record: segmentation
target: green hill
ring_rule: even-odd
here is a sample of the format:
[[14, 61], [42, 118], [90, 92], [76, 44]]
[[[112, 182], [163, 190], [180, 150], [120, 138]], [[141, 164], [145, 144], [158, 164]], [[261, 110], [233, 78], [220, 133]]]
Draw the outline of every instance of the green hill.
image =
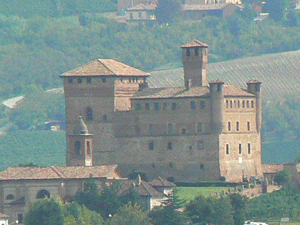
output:
[[0, 136], [0, 156], [1, 160], [0, 171], [10, 166], [16, 166], [19, 164], [27, 164], [31, 163], [36, 164], [40, 166], [61, 165], [65, 165], [66, 146], [65, 139], [65, 132], [63, 131], [56, 132], [50, 131], [18, 131], [5, 134]]

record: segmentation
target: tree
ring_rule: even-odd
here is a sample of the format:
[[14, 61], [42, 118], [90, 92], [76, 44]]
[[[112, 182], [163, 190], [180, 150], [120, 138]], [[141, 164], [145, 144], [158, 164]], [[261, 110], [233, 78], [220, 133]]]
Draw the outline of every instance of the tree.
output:
[[161, 23], [168, 23], [176, 21], [180, 16], [180, 12], [181, 2], [178, 0], [159, 0], [157, 8], [155, 12], [157, 19], [158, 22]]
[[284, 170], [281, 170], [283, 171], [278, 172], [276, 176], [274, 178], [274, 182], [275, 182], [279, 185], [281, 185], [288, 184], [290, 180], [290, 175], [288, 171]]
[[29, 212], [25, 215], [24, 222], [27, 225], [63, 225], [64, 223], [64, 219], [62, 211], [60, 204], [56, 202], [52, 199], [39, 199], [30, 205]]
[[107, 225], [149, 225], [151, 224], [146, 212], [142, 210], [140, 206], [136, 204], [128, 203], [120, 208], [116, 214], [109, 220], [108, 221]]
[[246, 220], [245, 213], [247, 200], [249, 200], [246, 197], [239, 194], [234, 193], [229, 196], [230, 198], [233, 211], [233, 217], [235, 225], [243, 225], [245, 220]]
[[188, 218], [183, 213], [178, 210], [181, 206], [182, 208], [183, 201], [178, 198], [178, 196], [175, 190], [175, 194], [174, 192], [173, 195], [168, 196], [167, 200], [165, 200], [161, 206], [157, 207], [156, 207], [151, 211], [149, 212], [149, 216], [151, 219], [151, 223], [155, 225], [162, 225], [160, 224], [169, 225], [174, 225], [174, 224], [178, 225], [182, 225], [187, 224]]
[[264, 6], [264, 11], [270, 14], [270, 17], [276, 21], [282, 21], [285, 15], [288, 5], [288, 1], [286, 0], [275, 0], [277, 1], [271, 0], [267, 0]]

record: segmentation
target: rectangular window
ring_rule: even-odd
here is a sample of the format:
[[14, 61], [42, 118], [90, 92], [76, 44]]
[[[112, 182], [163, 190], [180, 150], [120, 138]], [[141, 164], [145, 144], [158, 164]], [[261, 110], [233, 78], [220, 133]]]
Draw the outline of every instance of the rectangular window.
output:
[[240, 100], [238, 100], [237, 103], [238, 108], [240, 108]]
[[247, 101], [247, 108], [251, 107], [250, 106], [249, 101]]
[[230, 151], [229, 144], [226, 144], [226, 154], [230, 154]]
[[254, 108], [254, 101], [252, 99], [251, 104], [251, 108]]
[[87, 83], [92, 83], [92, 78], [88, 77], [87, 79]]
[[154, 131], [154, 127], [153, 124], [150, 124], [149, 127], [149, 135], [153, 135]]
[[106, 83], [107, 81], [107, 77], [103, 77], [102, 79], [102, 83]]
[[248, 154], [251, 154], [251, 145], [252, 144], [248, 143]]
[[166, 111], [167, 109], [167, 103], [163, 103], [163, 110]]
[[68, 78], [68, 83], [73, 83], [73, 78]]
[[167, 147], [168, 150], [172, 150], [173, 146], [172, 147], [172, 142], [168, 142]]
[[170, 123], [168, 125], [168, 134], [172, 134], [173, 132], [173, 125], [174, 124]]
[[24, 215], [22, 214], [18, 214], [18, 218], [17, 222], [19, 223], [23, 223], [24, 217]]
[[242, 144], [239, 144], [239, 154], [243, 153], [242, 152]]
[[82, 78], [79, 78], [77, 79], [78, 83], [82, 83]]
[[231, 99], [230, 101], [230, 108], [234, 107], [233, 106], [233, 103]]
[[229, 103], [227, 99], [226, 101], [226, 108], [230, 107], [229, 106]]
[[240, 126], [239, 122], [236, 122], [236, 130], [239, 131], [240, 130]]
[[247, 130], [250, 131], [251, 130], [251, 126], [250, 122], [247, 122]]
[[204, 142], [203, 141], [199, 141], [198, 144], [198, 148], [199, 150], [203, 150], [204, 148]]
[[202, 132], [203, 126], [202, 128], [202, 124], [203, 123], [199, 122], [197, 124], [197, 131], [198, 133]]
[[242, 104], [242, 108], [245, 108], [245, 101], [243, 99]]
[[141, 110], [141, 104], [140, 103], [136, 103], [136, 105], [135, 109], [137, 110]]
[[149, 143], [149, 150], [154, 150], [154, 142], [152, 141], [150, 142]]
[[228, 122], [228, 131], [231, 131], [231, 122]]
[[159, 103], [154, 103], [154, 107], [156, 111], [159, 111]]
[[195, 101], [191, 101], [190, 104], [191, 109], [195, 110], [196, 109], [196, 105]]
[[221, 92], [222, 88], [222, 84], [217, 84], [217, 91], [220, 92]]
[[201, 101], [200, 104], [200, 108], [203, 109], [205, 108], [205, 101]]
[[172, 103], [172, 110], [177, 110], [177, 104], [176, 103]]
[[145, 103], [145, 108], [146, 110], [150, 110], [150, 104], [149, 103]]

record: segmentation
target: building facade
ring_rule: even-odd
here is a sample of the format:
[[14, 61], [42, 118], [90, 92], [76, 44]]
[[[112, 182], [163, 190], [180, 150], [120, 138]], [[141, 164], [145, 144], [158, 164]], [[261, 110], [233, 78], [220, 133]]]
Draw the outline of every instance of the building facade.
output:
[[[220, 80], [208, 81], [206, 71], [208, 60], [208, 45], [196, 40], [182, 46], [182, 59], [184, 70], [184, 87], [162, 88], [148, 88], [147, 79], [150, 74], [111, 59], [99, 59], [63, 74], [66, 110], [67, 166], [85, 165], [97, 165], [118, 164], [123, 171], [128, 174], [134, 171], [143, 171], [150, 177], [160, 176], [167, 177], [173, 177], [177, 181], [213, 181], [226, 179], [228, 181], [242, 181], [243, 177], [262, 177], [261, 158], [261, 125], [262, 121], [261, 110], [261, 82], [255, 79], [247, 82], [247, 89], [225, 84]], [[78, 132], [78, 119], [80, 115], [93, 135]], [[93, 143], [92, 164], [87, 161], [83, 155], [87, 155], [88, 143]], [[83, 147], [84, 151], [78, 151], [78, 145]]]

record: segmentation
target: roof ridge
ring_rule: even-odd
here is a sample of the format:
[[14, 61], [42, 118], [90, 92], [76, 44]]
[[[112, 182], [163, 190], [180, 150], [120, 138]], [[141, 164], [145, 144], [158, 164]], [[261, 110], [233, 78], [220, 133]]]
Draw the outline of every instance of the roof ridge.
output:
[[163, 178], [161, 178], [160, 176], [158, 177], [160, 181], [161, 181], [164, 186], [167, 186], [164, 181]]
[[64, 178], [68, 178], [60, 171], [59, 170], [56, 166], [50, 166], [50, 167], [59, 177]]
[[[117, 75], [113, 70], [101, 61], [102, 60], [112, 60], [114, 59], [97, 59], [98, 63], [99, 62], [106, 68], [115, 75]], [[115, 61], [116, 60], [114, 60], [114, 61]]]
[[152, 196], [152, 194], [151, 193], [145, 185], [146, 184], [143, 184], [147, 182], [143, 181], [141, 183], [148, 193], [149, 194]]

